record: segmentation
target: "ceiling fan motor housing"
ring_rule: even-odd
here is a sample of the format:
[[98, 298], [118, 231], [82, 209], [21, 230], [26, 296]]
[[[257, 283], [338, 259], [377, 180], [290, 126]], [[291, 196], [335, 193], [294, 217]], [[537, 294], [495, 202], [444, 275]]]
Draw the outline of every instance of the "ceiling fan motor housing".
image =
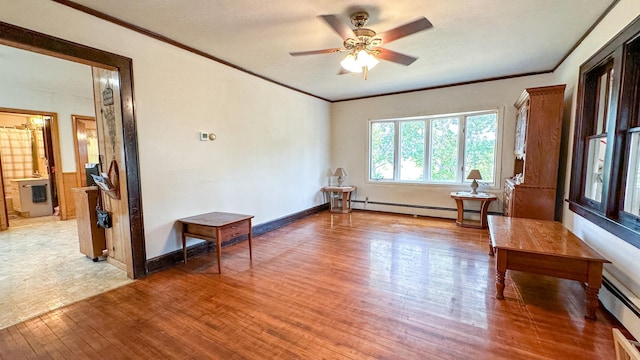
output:
[[364, 50], [371, 51], [382, 44], [382, 40], [378, 38], [373, 38], [376, 36], [376, 32], [370, 29], [364, 28], [369, 18], [368, 12], [361, 11], [363, 12], [356, 12], [351, 15], [351, 22], [357, 28], [353, 30], [356, 38], [349, 38], [344, 41], [344, 47], [349, 50], [354, 51]]
[[367, 22], [369, 18], [369, 14], [367, 12], [361, 11], [363, 12], [356, 12], [351, 15], [351, 22], [356, 28], [360, 28], [364, 26]]

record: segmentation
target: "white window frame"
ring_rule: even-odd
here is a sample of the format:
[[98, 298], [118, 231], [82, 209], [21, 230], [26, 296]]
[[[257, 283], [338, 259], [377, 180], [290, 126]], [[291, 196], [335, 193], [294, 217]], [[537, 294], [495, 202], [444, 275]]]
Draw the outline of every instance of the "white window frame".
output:
[[[503, 120], [504, 108], [491, 109], [444, 114], [438, 114], [398, 118], [376, 119], [369, 119], [367, 123], [367, 146], [366, 161], [367, 165], [365, 182], [372, 184], [387, 184], [426, 185], [455, 188], [468, 185], [472, 180], [467, 180], [464, 168], [466, 117], [491, 113], [496, 113], [496, 141], [494, 159], [494, 167], [493, 182], [480, 181], [484, 188], [491, 189], [499, 189], [502, 183], [501, 172]], [[459, 117], [461, 131], [458, 132], [458, 167], [456, 174], [456, 180], [448, 182], [438, 182], [425, 180], [431, 178], [431, 170], [430, 157], [432, 133], [430, 120], [450, 117]], [[426, 133], [425, 139], [424, 180], [420, 181], [410, 180], [400, 180], [400, 168], [399, 164], [400, 148], [400, 123], [406, 121], [415, 121], [422, 120], [426, 121], [425, 129]], [[382, 122], [394, 122], [394, 180], [376, 180], [371, 178], [372, 152], [371, 136], [372, 124]]]

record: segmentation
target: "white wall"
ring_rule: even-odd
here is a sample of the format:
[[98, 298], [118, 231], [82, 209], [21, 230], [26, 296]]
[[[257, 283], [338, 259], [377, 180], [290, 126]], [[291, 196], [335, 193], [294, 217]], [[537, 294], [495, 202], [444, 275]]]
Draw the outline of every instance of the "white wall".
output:
[[[364, 201], [367, 197], [369, 201], [441, 207], [455, 209], [455, 202], [449, 197], [452, 191], [469, 190], [468, 186], [447, 186], [419, 184], [404, 185], [367, 183], [368, 129], [368, 120], [452, 113], [477, 110], [498, 109], [502, 110], [502, 140], [501, 167], [496, 179], [502, 179], [513, 176], [514, 154], [513, 156], [516, 110], [513, 105], [525, 88], [554, 84], [550, 74], [547, 74], [424, 91], [336, 103], [332, 107], [331, 135], [332, 151], [331, 168], [344, 167], [349, 175], [346, 182], [357, 186], [357, 198]], [[456, 218], [456, 212], [367, 204], [366, 209], [451, 218]], [[502, 211], [502, 181], [497, 181], [496, 187], [490, 188], [481, 186], [481, 190], [495, 194], [501, 199], [490, 205], [489, 211]], [[358, 207], [362, 208], [363, 204], [357, 204], [354, 208]]]
[[[0, 75], [0, 107], [57, 113], [62, 163], [57, 166], [64, 172], [75, 172], [75, 153], [73, 144], [72, 115], [82, 115], [95, 117], [94, 103], [93, 102], [91, 68], [86, 65], [70, 63], [62, 60], [50, 61], [37, 61], [39, 69], [28, 65], [32, 63], [33, 57], [42, 59], [45, 55], [35, 55], [27, 57], [17, 55], [15, 51], [7, 53], [2, 46], [0, 53], [2, 60], [2, 69]], [[67, 87], [63, 86], [52, 86], [53, 82], [48, 79], [55, 78], [79, 79], [84, 79], [84, 88], [79, 91], [77, 85]], [[56, 74], [51, 76], [49, 69], [55, 68]], [[33, 76], [34, 71], [40, 74], [37, 78]], [[33, 86], [33, 82], [40, 83], [37, 87]]]
[[[559, 82], [567, 83], [567, 89], [565, 101], [569, 110], [565, 112], [565, 121], [570, 121], [570, 132], [567, 161], [565, 192], [564, 198], [568, 198], [575, 119], [579, 70], [580, 65], [586, 61], [640, 14], [640, 1], [634, 0], [621, 0], [610, 13], [563, 63], [554, 73], [554, 77]], [[575, 234], [593, 247], [613, 263], [605, 265], [605, 276], [615, 282], [636, 305], [640, 307], [640, 253], [640, 249], [636, 248], [623, 240], [600, 228], [578, 215], [568, 210], [569, 205], [565, 204], [563, 223]], [[613, 296], [603, 289], [600, 298], [607, 309], [623, 322], [636, 338], [640, 338], [640, 320], [619, 304]]]
[[[254, 226], [324, 203], [319, 190], [325, 183], [324, 172], [329, 165], [329, 104], [325, 102], [281, 87], [77, 11], [65, 6], [44, 0], [13, 1], [1, 0], [0, 20], [12, 24], [128, 57], [133, 59], [135, 113], [137, 123], [145, 237], [147, 258], [152, 258], [180, 248], [175, 219], [211, 211], [228, 211], [255, 215]], [[211, 143], [198, 141], [198, 131], [215, 132], [219, 138]]]

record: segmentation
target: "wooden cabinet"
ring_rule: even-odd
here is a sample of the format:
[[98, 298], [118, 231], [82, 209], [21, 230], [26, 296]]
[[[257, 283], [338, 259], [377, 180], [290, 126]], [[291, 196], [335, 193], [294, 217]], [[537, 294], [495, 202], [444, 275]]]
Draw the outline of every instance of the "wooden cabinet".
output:
[[537, 219], [554, 220], [555, 214], [555, 205], [561, 135], [562, 129], [562, 116], [565, 85], [558, 85], [526, 89], [514, 105], [518, 109], [516, 125], [514, 178], [505, 179], [504, 210], [506, 216], [520, 217]]
[[97, 222], [96, 207], [99, 194], [98, 188], [94, 186], [90, 187], [76, 188], [72, 189], [75, 198], [76, 214], [80, 252], [96, 261], [99, 257], [103, 255], [103, 251], [106, 247], [105, 233], [104, 229], [97, 226]]

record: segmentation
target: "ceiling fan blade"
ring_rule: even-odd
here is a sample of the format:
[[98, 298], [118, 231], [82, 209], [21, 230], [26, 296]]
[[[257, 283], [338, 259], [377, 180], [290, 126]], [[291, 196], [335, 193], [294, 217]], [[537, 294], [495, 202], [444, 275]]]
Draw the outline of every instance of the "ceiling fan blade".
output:
[[340, 35], [343, 40], [355, 37], [352, 29], [343, 22], [340, 19], [337, 15], [319, 15], [336, 33]]
[[330, 49], [314, 50], [310, 51], [292, 52], [288, 53], [292, 56], [315, 55], [318, 54], [322, 54], [340, 52], [345, 50], [341, 48], [332, 48]]
[[397, 52], [382, 48], [378, 48], [380, 54], [376, 56], [377, 58], [397, 63], [407, 66], [413, 63], [417, 58], [402, 54]]
[[382, 33], [378, 34], [378, 37], [382, 39], [384, 45], [398, 39], [433, 27], [430, 21], [424, 17], [422, 18], [387, 31]]

